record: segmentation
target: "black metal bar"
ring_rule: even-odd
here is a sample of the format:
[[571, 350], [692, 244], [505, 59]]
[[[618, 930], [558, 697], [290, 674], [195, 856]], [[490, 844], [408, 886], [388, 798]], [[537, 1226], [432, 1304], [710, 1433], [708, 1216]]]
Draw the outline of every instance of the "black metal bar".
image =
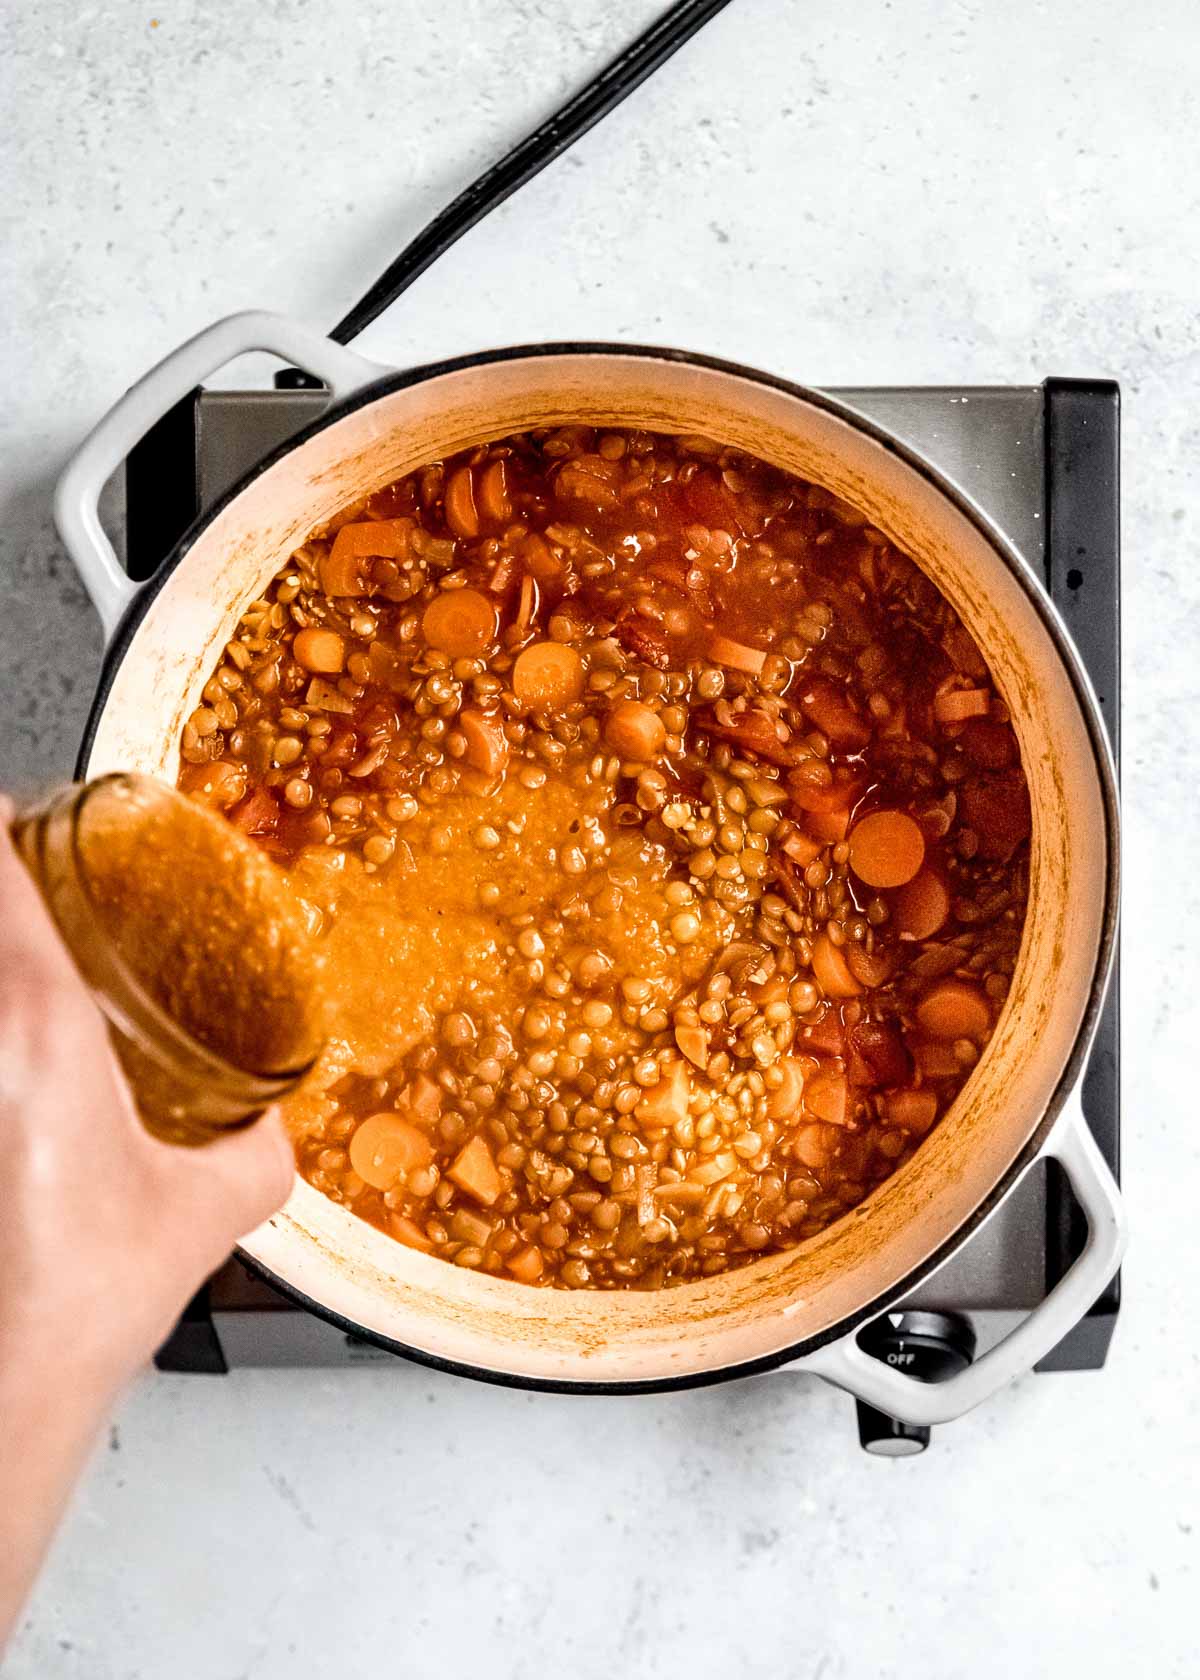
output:
[[[1118, 764], [1120, 740], [1120, 507], [1119, 503], [1120, 395], [1115, 382], [1053, 379], [1045, 382], [1046, 578], [1050, 594], [1074, 640], [1095, 689]], [[1119, 1176], [1119, 1051], [1119, 954], [1082, 1090], [1083, 1112], [1110, 1167]], [[1041, 1371], [1099, 1368], [1104, 1364], [1120, 1305], [1122, 1283], [1118, 1274], [1084, 1318], [1036, 1368]], [[1059, 1166], [1051, 1161], [1048, 1174], [1046, 1286], [1052, 1289], [1081, 1251], [1086, 1234], [1084, 1219]]]

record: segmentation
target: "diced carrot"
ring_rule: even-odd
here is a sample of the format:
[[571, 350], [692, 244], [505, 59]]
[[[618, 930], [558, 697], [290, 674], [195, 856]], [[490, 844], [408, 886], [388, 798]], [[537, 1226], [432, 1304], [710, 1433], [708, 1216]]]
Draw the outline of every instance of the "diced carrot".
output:
[[434, 1245], [420, 1225], [414, 1219], [402, 1214], [394, 1213], [389, 1216], [388, 1227], [391, 1233], [402, 1243], [421, 1252], [432, 1252]]
[[803, 681], [796, 698], [805, 715], [836, 748], [855, 751], [865, 746], [870, 738], [870, 729], [854, 708], [844, 686], [825, 677], [814, 675]]
[[452, 1216], [448, 1228], [449, 1234], [453, 1240], [483, 1247], [489, 1242], [494, 1232], [494, 1226], [488, 1221], [466, 1208], [458, 1208]]
[[621, 758], [649, 764], [661, 753], [666, 741], [666, 730], [658, 715], [650, 706], [635, 700], [625, 700], [617, 703], [608, 714], [604, 727], [605, 741]]
[[649, 1088], [636, 1106], [636, 1115], [643, 1123], [658, 1127], [669, 1126], [686, 1117], [691, 1091], [691, 1087], [687, 1064], [681, 1060], [671, 1062], [667, 1070], [660, 1078], [658, 1084]]
[[934, 718], [943, 726], [961, 723], [971, 718], [986, 716], [990, 711], [991, 693], [986, 689], [955, 689], [936, 695], [933, 701]]
[[309, 672], [329, 674], [341, 672], [345, 661], [345, 643], [343, 637], [335, 631], [317, 628], [307, 628], [297, 632], [293, 642], [293, 654], [298, 663]]
[[447, 1176], [463, 1190], [485, 1206], [491, 1206], [503, 1191], [504, 1184], [487, 1142], [480, 1134], [476, 1134], [463, 1147], [448, 1170]]
[[927, 1079], [960, 1078], [963, 1070], [949, 1043], [927, 1040], [914, 1042], [910, 1041], [910, 1048], [920, 1072]]
[[814, 976], [826, 997], [835, 998], [849, 998], [859, 994], [863, 988], [854, 978], [843, 953], [832, 941], [826, 931], [822, 931], [813, 943], [812, 966]]
[[915, 1017], [920, 1028], [931, 1037], [943, 1041], [963, 1039], [979, 1042], [985, 1038], [991, 1026], [991, 1015], [987, 1000], [981, 989], [970, 981], [948, 977], [932, 986], [916, 1006]]
[[848, 1091], [845, 1073], [838, 1067], [822, 1067], [806, 1083], [804, 1093], [804, 1107], [819, 1120], [835, 1126], [845, 1125], [848, 1120]]
[[764, 650], [754, 648], [728, 637], [716, 631], [712, 631], [707, 640], [705, 652], [711, 660], [728, 668], [754, 675], [760, 674], [768, 656]]
[[792, 1142], [792, 1152], [802, 1164], [812, 1170], [819, 1170], [829, 1165], [841, 1140], [841, 1134], [838, 1128], [832, 1125], [818, 1122], [804, 1125], [798, 1128]]
[[535, 710], [551, 712], [564, 710], [582, 696], [584, 682], [584, 668], [579, 654], [573, 647], [562, 643], [542, 641], [525, 648], [518, 656], [512, 671], [512, 688], [518, 700]]
[[820, 1055], [841, 1055], [845, 1045], [845, 1029], [836, 1006], [827, 1005], [821, 1017], [801, 1029], [800, 1038], [804, 1048]]
[[429, 603], [422, 616], [422, 632], [428, 644], [454, 658], [471, 657], [485, 650], [495, 637], [497, 629], [497, 614], [494, 604], [479, 591], [469, 588], [440, 590]]
[[199, 766], [190, 766], [181, 783], [190, 794], [222, 809], [226, 809], [238, 803], [245, 795], [247, 786], [247, 768], [245, 764], [221, 760], [214, 760]]
[[431, 1126], [440, 1118], [443, 1096], [441, 1088], [426, 1073], [417, 1073], [401, 1093], [400, 1103], [406, 1113], [422, 1125]]
[[804, 832], [797, 830], [784, 841], [781, 848], [786, 855], [791, 858], [802, 868], [806, 868], [820, 855], [822, 844]]
[[534, 1284], [541, 1278], [543, 1270], [543, 1260], [541, 1251], [532, 1245], [518, 1250], [506, 1258], [505, 1265], [517, 1281], [526, 1284]]
[[506, 460], [501, 456], [487, 465], [479, 475], [476, 496], [476, 503], [479, 514], [491, 523], [503, 525], [511, 520], [513, 511], [508, 489]]
[[410, 557], [414, 520], [402, 517], [388, 520], [356, 522], [344, 526], [336, 533], [331, 551], [368, 558], [387, 558], [401, 561]]
[[531, 532], [519, 541], [519, 556], [527, 572], [541, 585], [560, 585], [565, 578], [567, 569], [564, 561], [556, 555], [544, 537], [538, 533]]
[[434, 1151], [430, 1140], [419, 1128], [395, 1112], [388, 1111], [375, 1114], [362, 1121], [351, 1138], [349, 1148], [350, 1163], [355, 1172], [371, 1187], [382, 1190], [390, 1189], [403, 1173], [428, 1165], [433, 1159]]
[[767, 1101], [767, 1112], [770, 1119], [786, 1121], [797, 1113], [801, 1104], [805, 1083], [805, 1062], [795, 1057], [785, 1057], [776, 1064], [783, 1076], [782, 1084], [770, 1092]]
[[939, 874], [932, 869], [925, 868], [898, 890], [893, 901], [893, 927], [902, 939], [917, 941], [928, 939], [938, 932], [950, 914], [951, 903], [949, 891]]
[[840, 843], [846, 836], [849, 825], [849, 808], [841, 807], [823, 811], [811, 811], [805, 814], [804, 823], [806, 830], [822, 845]]
[[834, 771], [832, 781], [816, 782], [802, 769], [793, 772], [786, 777], [792, 802], [800, 810], [814, 813], [843, 812], [852, 808], [863, 791], [863, 777], [846, 766], [839, 766]]
[[444, 504], [446, 523], [456, 537], [471, 539], [479, 535], [480, 527], [475, 498], [474, 480], [471, 468], [463, 466], [452, 473], [445, 487]]
[[275, 833], [280, 819], [280, 806], [272, 793], [264, 787], [258, 787], [231, 810], [229, 816], [234, 825], [250, 836], [263, 836]]
[[484, 712], [475, 707], [467, 707], [458, 715], [457, 724], [466, 741], [465, 761], [472, 767], [491, 777], [499, 775], [506, 767], [509, 756], [509, 745], [500, 714]]
[[922, 1134], [928, 1130], [936, 1117], [938, 1104], [936, 1094], [926, 1089], [907, 1089], [890, 1093], [884, 1100], [884, 1112], [889, 1123], [906, 1131]]
[[911, 817], [900, 811], [885, 810], [874, 812], [855, 823], [849, 835], [849, 862], [855, 874], [868, 886], [879, 889], [900, 887], [914, 878], [924, 861], [925, 843], [921, 829]]

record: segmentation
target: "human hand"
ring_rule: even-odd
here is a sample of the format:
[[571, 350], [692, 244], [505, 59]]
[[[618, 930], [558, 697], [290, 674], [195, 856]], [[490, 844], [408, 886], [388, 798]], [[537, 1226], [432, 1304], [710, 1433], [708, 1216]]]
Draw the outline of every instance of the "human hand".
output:
[[0, 978], [0, 1157], [4, 1162], [0, 1235], [0, 1363], [70, 1356], [76, 1380], [109, 1392], [156, 1349], [189, 1296], [228, 1254], [235, 1240], [277, 1209], [288, 1193], [294, 1170], [291, 1150], [278, 1118], [269, 1114], [249, 1129], [195, 1149], [160, 1143], [143, 1128], [97, 1010], [8, 836], [7, 812], [0, 812], [0, 920], [5, 930], [5, 959]]
[[108, 1408], [125, 1379], [159, 1346], [186, 1300], [241, 1236], [273, 1212], [288, 1194], [294, 1172], [291, 1149], [277, 1115], [266, 1115], [251, 1128], [196, 1149], [160, 1143], [143, 1128], [102, 1019], [10, 841], [8, 807], [0, 800], [0, 922], [4, 935], [0, 988], [0, 1429], [0, 1649], [31, 1583], [65, 1500]]

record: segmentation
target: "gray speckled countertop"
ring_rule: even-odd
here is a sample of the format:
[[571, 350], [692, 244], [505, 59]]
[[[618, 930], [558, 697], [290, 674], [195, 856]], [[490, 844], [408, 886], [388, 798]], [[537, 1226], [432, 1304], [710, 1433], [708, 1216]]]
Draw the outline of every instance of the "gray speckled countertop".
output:
[[[1106, 1373], [1030, 1378], [952, 1428], [923, 1460], [883, 1464], [857, 1452], [850, 1403], [821, 1386], [782, 1376], [670, 1398], [568, 1400], [489, 1390], [405, 1367], [141, 1380], [113, 1421], [8, 1661], [12, 1680], [279, 1680], [288, 1676], [779, 1678], [1194, 1675], [1200, 1473], [1196, 1107], [1197, 733], [1200, 328], [1196, 149], [1200, 24], [1190, 2], [983, 0], [737, 0], [639, 96], [455, 251], [361, 342], [384, 359], [421, 359], [482, 345], [576, 336], [665, 342], [706, 349], [815, 384], [1035, 382], [1048, 373], [1117, 376], [1125, 395], [1126, 1173], [1135, 1226], [1124, 1312]], [[429, 213], [655, 14], [658, 0], [444, 0], [440, 6], [220, 0], [77, 5], [50, 0], [0, 17], [3, 354], [0, 417], [0, 778], [21, 782], [68, 768], [98, 665], [100, 634], [49, 524], [50, 486], [81, 433], [150, 361], [220, 313], [260, 303], [327, 324]]]

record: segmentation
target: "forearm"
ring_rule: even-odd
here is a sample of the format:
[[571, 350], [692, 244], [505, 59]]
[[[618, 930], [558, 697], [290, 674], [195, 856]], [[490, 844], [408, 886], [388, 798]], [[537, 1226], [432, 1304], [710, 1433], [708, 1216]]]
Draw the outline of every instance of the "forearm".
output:
[[70, 1348], [27, 1345], [18, 1348], [0, 1339], [0, 1654], [3, 1650], [46, 1554], [73, 1487], [119, 1394], [122, 1379], [114, 1369], [73, 1364]]

